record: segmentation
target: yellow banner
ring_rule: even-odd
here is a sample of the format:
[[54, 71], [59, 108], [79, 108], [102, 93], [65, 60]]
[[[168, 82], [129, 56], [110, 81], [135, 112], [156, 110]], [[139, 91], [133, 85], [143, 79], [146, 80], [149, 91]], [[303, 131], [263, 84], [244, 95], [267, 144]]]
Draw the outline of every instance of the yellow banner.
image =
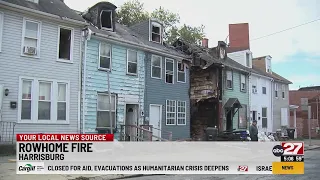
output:
[[304, 174], [304, 162], [273, 162], [272, 165], [272, 173], [275, 174]]

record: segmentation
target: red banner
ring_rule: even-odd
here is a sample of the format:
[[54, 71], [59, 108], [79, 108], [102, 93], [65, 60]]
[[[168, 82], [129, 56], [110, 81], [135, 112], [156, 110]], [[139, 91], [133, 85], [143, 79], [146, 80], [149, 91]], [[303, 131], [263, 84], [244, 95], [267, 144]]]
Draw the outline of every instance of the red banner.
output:
[[100, 142], [113, 141], [114, 139], [114, 135], [112, 134], [17, 134], [16, 137], [16, 141], [39, 141], [43, 142], [50, 141], [93, 141]]

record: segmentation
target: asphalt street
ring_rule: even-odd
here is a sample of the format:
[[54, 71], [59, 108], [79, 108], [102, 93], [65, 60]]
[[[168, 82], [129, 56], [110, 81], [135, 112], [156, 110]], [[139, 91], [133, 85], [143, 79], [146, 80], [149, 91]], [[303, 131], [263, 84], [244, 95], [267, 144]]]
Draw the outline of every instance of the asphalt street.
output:
[[312, 150], [305, 152], [305, 174], [303, 175], [170, 175], [152, 176], [148, 176], [133, 178], [127, 179], [130, 180], [314, 180], [319, 179], [320, 175], [320, 149], [314, 149], [316, 150]]

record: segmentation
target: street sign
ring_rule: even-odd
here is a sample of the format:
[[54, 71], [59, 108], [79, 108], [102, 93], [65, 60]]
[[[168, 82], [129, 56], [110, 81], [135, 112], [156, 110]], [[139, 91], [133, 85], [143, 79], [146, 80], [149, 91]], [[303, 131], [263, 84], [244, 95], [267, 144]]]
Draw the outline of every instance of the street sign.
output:
[[301, 98], [301, 109], [304, 111], [308, 111], [308, 98]]

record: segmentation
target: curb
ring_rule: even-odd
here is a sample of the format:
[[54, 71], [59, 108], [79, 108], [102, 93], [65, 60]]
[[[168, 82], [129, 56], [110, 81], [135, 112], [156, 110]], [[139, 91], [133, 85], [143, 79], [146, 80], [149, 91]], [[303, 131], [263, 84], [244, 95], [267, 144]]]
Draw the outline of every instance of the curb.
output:
[[310, 148], [309, 149], [305, 149], [305, 151], [315, 150], [316, 149], [320, 149], [320, 146], [316, 147]]

